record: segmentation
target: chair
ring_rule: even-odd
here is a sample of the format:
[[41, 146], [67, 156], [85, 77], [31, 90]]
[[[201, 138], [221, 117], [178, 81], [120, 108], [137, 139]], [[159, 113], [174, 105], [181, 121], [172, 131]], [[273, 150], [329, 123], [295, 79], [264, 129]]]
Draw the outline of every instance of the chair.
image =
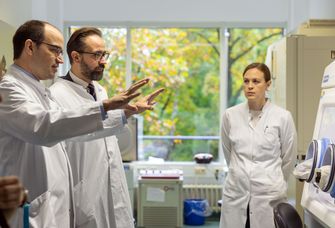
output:
[[278, 228], [303, 228], [303, 224], [301, 220], [299, 215], [293, 206], [288, 203], [280, 203], [274, 207], [274, 217], [275, 227]]

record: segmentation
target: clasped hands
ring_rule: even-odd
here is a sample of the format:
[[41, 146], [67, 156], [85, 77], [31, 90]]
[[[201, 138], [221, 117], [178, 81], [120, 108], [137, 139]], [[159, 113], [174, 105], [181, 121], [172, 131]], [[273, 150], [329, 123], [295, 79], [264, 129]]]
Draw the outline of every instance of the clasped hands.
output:
[[153, 110], [153, 106], [156, 102], [154, 100], [160, 93], [164, 91], [163, 87], [146, 96], [140, 98], [139, 100], [132, 104], [129, 104], [130, 101], [141, 94], [138, 90], [138, 89], [147, 84], [150, 80], [149, 78], [145, 78], [136, 82], [132, 85], [127, 90], [116, 95], [107, 100], [103, 100], [103, 106], [105, 110], [105, 111], [117, 109], [123, 109], [125, 110], [125, 114], [128, 118], [131, 115], [141, 113], [147, 110]]

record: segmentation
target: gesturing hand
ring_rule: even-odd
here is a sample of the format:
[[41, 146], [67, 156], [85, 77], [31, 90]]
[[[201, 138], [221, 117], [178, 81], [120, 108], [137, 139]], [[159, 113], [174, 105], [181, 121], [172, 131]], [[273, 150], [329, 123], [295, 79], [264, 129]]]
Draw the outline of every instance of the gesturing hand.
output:
[[164, 91], [164, 90], [165, 89], [161, 88], [148, 95], [139, 99], [138, 101], [133, 104], [136, 108], [138, 110], [129, 109], [128, 107], [124, 107], [125, 111], [125, 114], [127, 118], [132, 115], [141, 113], [147, 110], [153, 110], [153, 106], [156, 102], [154, 100], [158, 95]]
[[116, 95], [109, 99], [103, 101], [103, 106], [105, 110], [106, 111], [116, 109], [125, 108], [133, 111], [137, 111], [137, 107], [132, 105], [128, 104], [132, 99], [140, 95], [140, 92], [137, 92], [137, 90], [148, 83], [150, 79], [148, 77], [137, 82], [130, 86], [130, 88], [125, 91], [120, 93], [121, 94]]

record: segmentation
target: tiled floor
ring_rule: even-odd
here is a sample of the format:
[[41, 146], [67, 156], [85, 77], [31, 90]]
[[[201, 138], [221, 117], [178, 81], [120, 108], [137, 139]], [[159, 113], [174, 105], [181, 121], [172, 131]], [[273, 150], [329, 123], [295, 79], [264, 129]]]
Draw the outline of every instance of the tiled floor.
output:
[[196, 227], [203, 228], [219, 228], [219, 221], [206, 221], [204, 225], [200, 226], [194, 226], [184, 225], [183, 228], [198, 228]]
[[216, 214], [206, 218], [205, 220], [205, 224], [203, 225], [198, 226], [184, 225], [183, 228], [219, 228], [220, 215], [218, 214]]

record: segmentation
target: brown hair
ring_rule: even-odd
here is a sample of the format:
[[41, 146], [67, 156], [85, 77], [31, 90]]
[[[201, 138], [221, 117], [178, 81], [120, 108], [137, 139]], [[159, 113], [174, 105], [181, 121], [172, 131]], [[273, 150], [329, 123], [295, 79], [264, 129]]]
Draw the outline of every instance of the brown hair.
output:
[[257, 63], [252, 63], [247, 66], [244, 70], [243, 73], [243, 77], [248, 70], [256, 68], [257, 69], [261, 71], [262, 73], [263, 71], [265, 81], [267, 82], [271, 80], [271, 74], [269, 68], [263, 63], [259, 63], [255, 62]]
[[72, 51], [76, 51], [81, 52], [79, 51], [84, 51], [85, 45], [84, 39], [89, 36], [94, 35], [98, 35], [96, 36], [102, 37], [102, 34], [100, 30], [96, 28], [92, 27], [85, 27], [77, 30], [72, 34], [67, 44], [67, 52], [71, 65], [73, 61], [73, 60], [71, 56]]
[[44, 34], [45, 30], [45, 26], [46, 24], [50, 25], [54, 27], [54, 26], [47, 22], [38, 20], [29, 20], [20, 26], [16, 31], [13, 37], [13, 48], [14, 52], [13, 59], [17, 59], [21, 56], [25, 43], [26, 39], [30, 39], [33, 41], [39, 46], [45, 38]]

